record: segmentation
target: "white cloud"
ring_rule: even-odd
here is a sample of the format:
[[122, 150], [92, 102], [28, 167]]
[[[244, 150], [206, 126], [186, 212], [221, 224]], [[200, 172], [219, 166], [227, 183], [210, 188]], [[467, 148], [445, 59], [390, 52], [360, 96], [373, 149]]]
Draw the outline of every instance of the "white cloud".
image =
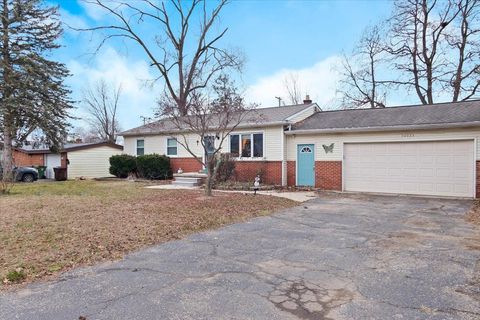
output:
[[329, 104], [335, 99], [336, 91], [336, 86], [340, 76], [337, 70], [340, 63], [340, 57], [336, 56], [332, 56], [316, 63], [310, 67], [299, 69], [283, 69], [271, 75], [259, 79], [252, 85], [247, 88], [246, 95], [246, 101], [251, 102], [260, 103], [262, 107], [274, 106], [278, 104], [276, 97], [280, 96], [288, 104], [287, 95], [284, 82], [286, 77], [292, 74], [298, 77], [298, 81], [303, 95], [308, 94], [313, 101], [318, 103], [323, 109], [330, 109]]
[[[114, 49], [110, 47], [106, 47], [89, 63], [84, 63], [74, 60], [69, 61], [67, 65], [73, 76], [69, 80], [69, 84], [76, 95], [74, 99], [80, 102], [81, 98], [81, 93], [84, 88], [100, 80], [104, 80], [109, 85], [115, 87], [121, 84], [122, 88], [119, 110], [119, 118], [122, 128], [127, 129], [141, 124], [140, 116], [150, 116], [156, 104], [156, 98], [158, 94], [158, 90], [153, 87], [146, 85], [148, 80], [152, 80], [155, 77], [150, 72], [148, 64], [143, 60], [129, 61], [126, 57], [122, 56]], [[77, 111], [77, 117], [84, 117], [85, 114], [81, 107]]]
[[[98, 5], [92, 2], [82, 1], [78, 1], [79, 5], [83, 8], [88, 16], [93, 19], [97, 21], [101, 20], [106, 15], [106, 11]], [[105, 1], [107, 5], [111, 4], [115, 4], [114, 2], [110, 1]]]
[[62, 9], [59, 10], [60, 14], [60, 18], [63, 23], [65, 26], [64, 30], [67, 32], [73, 33], [77, 33], [77, 31], [71, 29], [84, 29], [88, 28], [88, 25], [86, 21], [80, 16], [72, 14], [69, 11]]

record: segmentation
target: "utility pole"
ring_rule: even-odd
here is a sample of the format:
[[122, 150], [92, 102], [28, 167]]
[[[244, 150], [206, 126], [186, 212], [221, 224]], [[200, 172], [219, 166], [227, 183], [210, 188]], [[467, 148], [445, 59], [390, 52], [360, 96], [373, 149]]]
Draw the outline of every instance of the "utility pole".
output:
[[276, 97], [278, 96], [274, 97], [278, 100], [278, 105], [280, 108], [282, 99], [281, 97]]
[[141, 116], [140, 117], [143, 122], [143, 125], [145, 125], [152, 120], [151, 117]]

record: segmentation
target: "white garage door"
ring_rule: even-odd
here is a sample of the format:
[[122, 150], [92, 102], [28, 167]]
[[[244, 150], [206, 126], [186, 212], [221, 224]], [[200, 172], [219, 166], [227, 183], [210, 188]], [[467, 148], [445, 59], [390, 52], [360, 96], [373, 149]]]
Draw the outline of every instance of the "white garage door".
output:
[[472, 139], [468, 141], [450, 141], [391, 143], [376, 143], [344, 144], [344, 189], [348, 191], [394, 193], [404, 194], [473, 197], [474, 193], [474, 143]]
[[60, 154], [46, 154], [45, 162], [46, 170], [45, 174], [47, 179], [54, 179], [54, 172], [53, 168], [62, 166], [61, 165], [61, 158]]

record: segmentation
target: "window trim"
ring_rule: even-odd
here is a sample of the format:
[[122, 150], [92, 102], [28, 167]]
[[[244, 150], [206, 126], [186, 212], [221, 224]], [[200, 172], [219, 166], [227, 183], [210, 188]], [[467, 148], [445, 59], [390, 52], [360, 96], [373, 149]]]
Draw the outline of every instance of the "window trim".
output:
[[145, 152], [145, 147], [146, 143], [144, 142], [146, 142], [145, 138], [136, 138], [135, 141], [135, 155], [138, 156], [139, 156], [138, 153], [138, 141], [143, 141], [143, 155], [147, 154]]
[[[165, 155], [172, 158], [180, 156], [179, 155], [179, 149], [178, 144], [179, 146], [178, 139], [174, 137], [166, 137], [165, 144]], [[168, 144], [168, 140], [175, 140], [176, 144], [177, 153], [174, 155], [170, 155], [168, 152], [168, 148], [169, 148]]]
[[[254, 130], [252, 131], [237, 131], [229, 133], [228, 145], [228, 149], [229, 153], [231, 151], [230, 136], [234, 135], [238, 135], [239, 137], [239, 155], [238, 157], [234, 157], [235, 160], [240, 161], [256, 161], [265, 160], [266, 158], [265, 132], [264, 130]], [[250, 157], [242, 157], [241, 154], [241, 135], [248, 135], [246, 134], [250, 135], [251, 143], [251, 152], [252, 156]], [[254, 148], [253, 137], [254, 134], [262, 134], [262, 152], [263, 156], [261, 157], [255, 157], [253, 156], [254, 152]]]

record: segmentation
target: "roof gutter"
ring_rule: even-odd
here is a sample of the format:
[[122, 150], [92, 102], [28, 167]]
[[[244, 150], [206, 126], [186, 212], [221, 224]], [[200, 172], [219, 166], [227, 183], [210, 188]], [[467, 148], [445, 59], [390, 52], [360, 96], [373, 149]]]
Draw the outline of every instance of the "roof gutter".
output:
[[[135, 132], [131, 133], [127, 132], [122, 132], [117, 135], [125, 137], [140, 136], [165, 135], [172, 134], [185, 133], [192, 132], [192, 130], [186, 129], [183, 130], [175, 129], [173, 130], [164, 130], [166, 131], [159, 130], [151, 132], [147, 132], [143, 133], [139, 132]], [[277, 122], [261, 123], [249, 123], [241, 124], [235, 127], [235, 129], [240, 129], [253, 128], [262, 127], [281, 126], [286, 125], [290, 123], [289, 121], [275, 121]], [[218, 127], [209, 128], [209, 131], [213, 131], [219, 129]], [[232, 128], [226, 128], [228, 130]]]
[[464, 122], [441, 124], [434, 124], [412, 125], [386, 126], [367, 127], [353, 128], [337, 128], [315, 129], [305, 129], [286, 131], [285, 134], [288, 135], [300, 135], [320, 133], [339, 133], [362, 132], [385, 131], [399, 131], [421, 129], [438, 129], [457, 128], [480, 127], [480, 121], [471, 121], [469, 122]]

